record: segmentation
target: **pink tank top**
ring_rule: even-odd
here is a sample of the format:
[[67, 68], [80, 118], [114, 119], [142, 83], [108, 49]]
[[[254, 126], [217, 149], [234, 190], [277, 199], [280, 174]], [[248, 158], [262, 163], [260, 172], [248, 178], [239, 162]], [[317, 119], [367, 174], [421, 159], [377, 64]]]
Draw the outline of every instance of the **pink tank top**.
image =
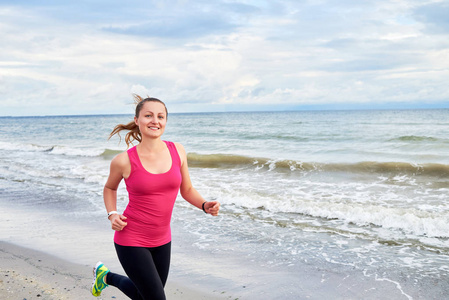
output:
[[135, 146], [127, 151], [131, 165], [131, 172], [129, 176], [125, 181], [127, 190], [129, 195], [129, 202], [123, 214], [127, 217], [127, 226], [121, 231], [115, 231], [114, 242], [123, 246], [150, 247], [157, 247], [165, 244], [171, 241], [171, 232], [170, 223], [174, 204], [178, 194], [182, 179], [180, 170], [181, 166], [180, 158], [175, 145], [171, 142], [164, 141], [169, 149], [172, 161], [171, 169], [168, 172], [160, 174], [153, 174], [145, 170], [141, 162]]

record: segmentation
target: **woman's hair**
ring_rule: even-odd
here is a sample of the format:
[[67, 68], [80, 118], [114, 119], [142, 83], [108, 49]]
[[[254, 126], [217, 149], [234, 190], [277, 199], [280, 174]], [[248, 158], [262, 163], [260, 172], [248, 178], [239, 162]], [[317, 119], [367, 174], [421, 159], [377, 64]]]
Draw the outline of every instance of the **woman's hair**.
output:
[[[141, 134], [139, 129], [135, 122], [132, 121], [127, 124], [120, 124], [114, 127], [112, 131], [109, 136], [109, 139], [116, 134], [118, 134], [121, 142], [120, 131], [125, 130], [130, 131], [126, 134], [125, 139], [128, 149], [131, 143], [132, 145], [134, 140], [136, 140], [140, 143], [142, 139], [141, 138]], [[166, 117], [168, 117], [168, 111], [166, 106], [164, 102], [156, 98], [151, 98], [149, 97], [144, 99], [140, 96], [136, 94], [133, 94], [135, 105], [136, 103], [135, 116], [137, 119], [141, 110], [145, 102], [157, 102], [162, 104], [165, 108], [166, 113]]]

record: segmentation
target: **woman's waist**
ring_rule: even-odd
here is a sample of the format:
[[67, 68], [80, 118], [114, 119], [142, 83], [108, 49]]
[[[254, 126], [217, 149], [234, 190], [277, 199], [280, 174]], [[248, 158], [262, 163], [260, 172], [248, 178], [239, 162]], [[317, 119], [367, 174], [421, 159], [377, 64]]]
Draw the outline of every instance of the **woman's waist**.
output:
[[124, 229], [120, 231], [116, 231], [114, 237], [114, 241], [119, 244], [125, 246], [153, 247], [159, 246], [165, 244], [171, 240], [171, 230], [170, 225], [166, 226], [151, 226], [143, 224], [128, 222], [128, 225], [124, 227]]
[[172, 209], [158, 210], [153, 210], [149, 211], [136, 208], [128, 205], [123, 214], [127, 218], [126, 222], [130, 223], [139, 223], [148, 226], [158, 226], [169, 225], [171, 220], [172, 213]]

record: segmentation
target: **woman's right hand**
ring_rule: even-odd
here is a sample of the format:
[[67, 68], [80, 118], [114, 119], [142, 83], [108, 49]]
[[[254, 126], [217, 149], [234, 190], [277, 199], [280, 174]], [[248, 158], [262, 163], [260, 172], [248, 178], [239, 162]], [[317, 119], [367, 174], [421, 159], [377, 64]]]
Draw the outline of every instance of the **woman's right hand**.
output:
[[128, 218], [126, 216], [118, 214], [114, 214], [109, 217], [109, 218], [111, 222], [111, 228], [116, 231], [121, 231], [127, 224], [128, 223], [124, 221]]

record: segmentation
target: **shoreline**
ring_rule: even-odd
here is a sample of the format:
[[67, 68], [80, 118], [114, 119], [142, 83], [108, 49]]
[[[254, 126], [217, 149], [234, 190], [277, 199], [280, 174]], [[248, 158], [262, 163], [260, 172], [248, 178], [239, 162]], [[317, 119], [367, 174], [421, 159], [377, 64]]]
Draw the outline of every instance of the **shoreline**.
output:
[[[31, 299], [51, 299], [60, 300], [83, 299], [129, 299], [114, 287], [109, 287], [105, 289], [100, 297], [95, 297], [91, 295], [90, 291], [92, 280], [92, 266], [78, 264], [67, 261], [46, 253], [32, 249], [19, 246], [8, 242], [0, 241], [0, 294], [4, 300]], [[197, 299], [225, 299], [216, 295], [205, 293], [182, 285], [169, 279], [165, 290], [167, 299], [179, 300], [182, 299], [192, 300]]]

